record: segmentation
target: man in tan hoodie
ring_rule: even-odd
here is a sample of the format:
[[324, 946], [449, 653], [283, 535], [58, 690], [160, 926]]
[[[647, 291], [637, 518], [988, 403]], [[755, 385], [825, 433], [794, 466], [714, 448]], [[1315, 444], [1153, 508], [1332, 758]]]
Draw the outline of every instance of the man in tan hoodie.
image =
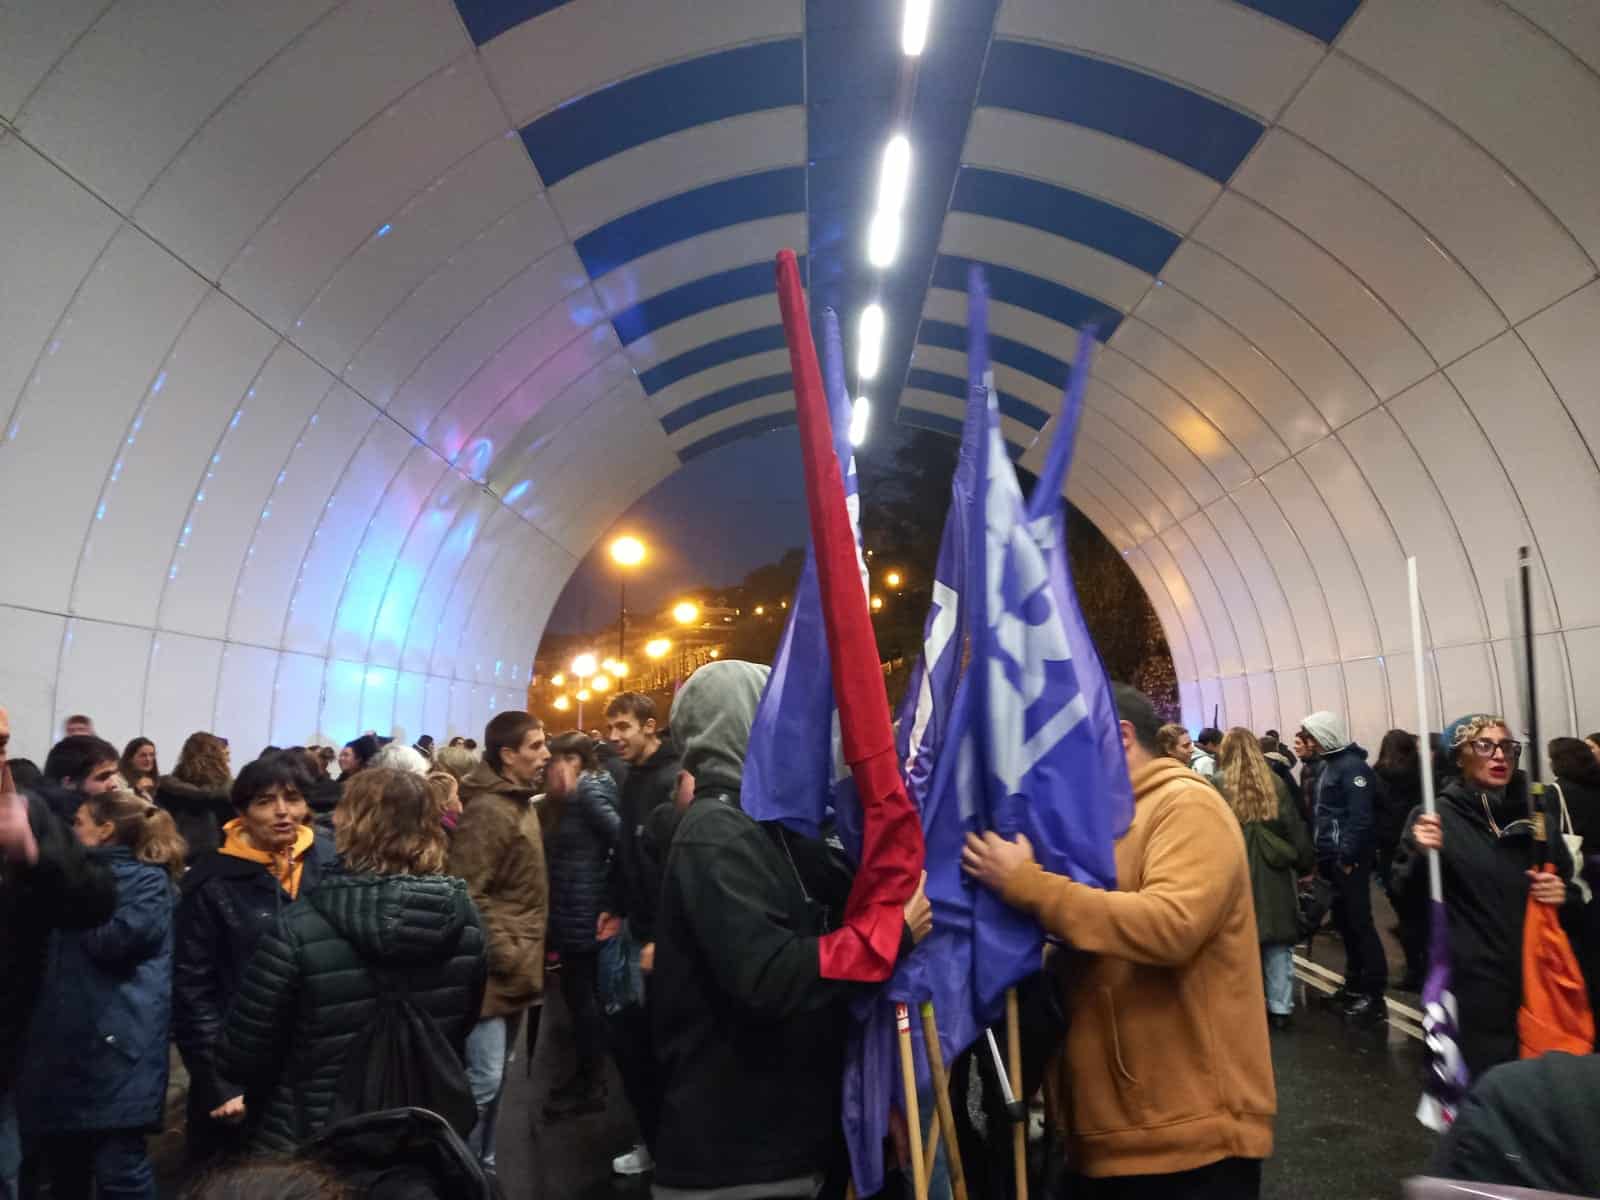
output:
[[968, 837], [963, 867], [1008, 904], [1033, 916], [1047, 932], [1083, 954], [1067, 976], [1068, 1035], [1053, 1078], [1057, 1122], [1068, 1141], [1074, 1199], [1246, 1200], [1259, 1195], [1261, 1163], [1272, 1151], [1276, 1103], [1251, 887], [1240, 825], [1218, 793], [1185, 766], [1158, 754], [1156, 738], [1160, 723], [1148, 699], [1130, 687], [1114, 685], [1120, 730], [1136, 800], [1133, 823], [1116, 848], [1118, 889], [1107, 893], [1041, 869], [1025, 836], [1009, 842], [993, 833]]

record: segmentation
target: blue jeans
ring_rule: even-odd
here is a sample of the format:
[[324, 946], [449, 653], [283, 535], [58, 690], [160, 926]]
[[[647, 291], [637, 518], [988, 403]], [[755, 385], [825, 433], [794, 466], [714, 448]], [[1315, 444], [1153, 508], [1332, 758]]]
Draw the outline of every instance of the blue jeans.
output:
[[465, 1069], [478, 1111], [478, 1122], [467, 1140], [468, 1145], [485, 1169], [493, 1170], [495, 1165], [495, 1127], [509, 1052], [509, 1017], [500, 1016], [481, 1019], [469, 1034], [466, 1042]]
[[20, 1138], [13, 1096], [11, 1092], [0, 1093], [0, 1200], [17, 1200], [21, 1157]]
[[1287, 1015], [1293, 1012], [1293, 946], [1289, 944], [1261, 944], [1260, 949], [1268, 1012], [1278, 1015]]

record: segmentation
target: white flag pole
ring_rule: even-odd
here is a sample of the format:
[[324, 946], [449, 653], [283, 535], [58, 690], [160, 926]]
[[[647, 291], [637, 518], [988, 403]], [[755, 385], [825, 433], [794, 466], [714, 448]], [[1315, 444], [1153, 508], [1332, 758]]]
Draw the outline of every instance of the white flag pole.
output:
[[[1431, 816], [1436, 812], [1430, 731], [1431, 727], [1428, 717], [1426, 675], [1417, 562], [1413, 555], [1407, 559], [1412, 644], [1415, 669], [1419, 732], [1419, 759], [1421, 771], [1423, 811]], [[1442, 900], [1442, 874], [1437, 850], [1428, 852], [1430, 898], [1436, 901]]]

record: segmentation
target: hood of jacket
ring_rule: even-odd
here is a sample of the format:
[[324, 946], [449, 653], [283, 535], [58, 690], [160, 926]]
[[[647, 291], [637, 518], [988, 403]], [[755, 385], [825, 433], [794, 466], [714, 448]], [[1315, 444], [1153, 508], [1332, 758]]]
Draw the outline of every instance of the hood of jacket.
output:
[[487, 793], [504, 795], [521, 802], [526, 802], [532, 799], [535, 789], [516, 784], [498, 773], [485, 761], [480, 760], [461, 781], [460, 787], [463, 803], [469, 802], [472, 797]]
[[385, 875], [331, 871], [308, 899], [313, 907], [366, 961], [397, 966], [438, 962], [453, 955], [470, 920], [471, 906], [464, 880], [451, 876]]
[[1326, 710], [1311, 713], [1301, 721], [1301, 728], [1311, 735], [1325, 756], [1348, 745], [1350, 740], [1343, 720], [1335, 713]]
[[730, 660], [713, 662], [696, 670], [680, 689], [672, 705], [670, 723], [673, 737], [680, 749], [682, 768], [694, 776], [697, 794], [704, 788], [715, 787], [737, 792], [740, 787], [753, 718], [770, 673], [768, 666]]
[[1195, 773], [1188, 765], [1167, 757], [1155, 757], [1139, 768], [1130, 772], [1130, 779], [1134, 792], [1136, 804], [1174, 780], [1185, 779], [1194, 781]]

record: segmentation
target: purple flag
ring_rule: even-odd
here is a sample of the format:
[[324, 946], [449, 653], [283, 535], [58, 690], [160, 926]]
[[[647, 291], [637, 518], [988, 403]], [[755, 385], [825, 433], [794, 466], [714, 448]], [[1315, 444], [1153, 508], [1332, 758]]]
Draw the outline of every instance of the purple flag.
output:
[[[862, 827], [850, 774], [838, 751], [837, 718], [830, 674], [826, 667], [829, 654], [813, 546], [808, 538], [804, 565], [771, 673], [753, 721], [741, 788], [741, 807], [757, 821], [777, 821], [806, 837], [820, 837], [831, 816], [852, 862], [859, 858]], [[858, 480], [848, 436], [850, 408], [837, 315], [831, 308], [822, 313], [823, 332], [822, 363], [834, 441], [860, 557]]]
[[1422, 992], [1424, 1044], [1427, 1052], [1428, 1068], [1416, 1115], [1421, 1124], [1442, 1133], [1453, 1123], [1460, 1104], [1470, 1087], [1470, 1080], [1459, 1045], [1457, 1005], [1451, 987], [1451, 968], [1448, 949], [1448, 918], [1442, 898], [1429, 901], [1430, 929], [1429, 966]]

